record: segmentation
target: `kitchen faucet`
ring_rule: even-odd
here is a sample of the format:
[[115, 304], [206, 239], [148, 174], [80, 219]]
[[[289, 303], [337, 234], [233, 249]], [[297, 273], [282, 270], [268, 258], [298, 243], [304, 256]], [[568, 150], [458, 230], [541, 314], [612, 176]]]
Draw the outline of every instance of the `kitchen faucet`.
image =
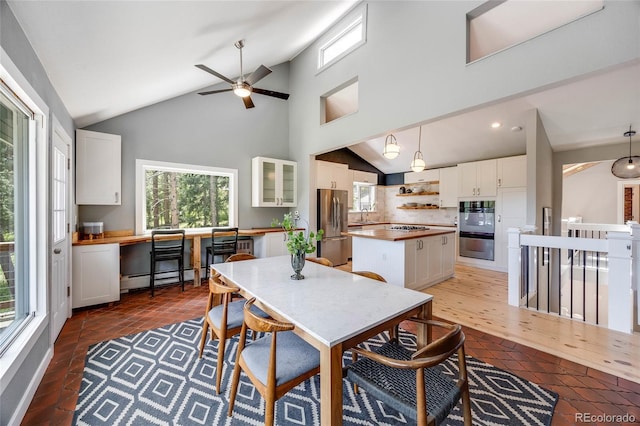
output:
[[362, 213], [365, 212], [365, 217], [364, 221], [368, 221], [368, 209], [366, 208], [362, 208], [360, 213], [360, 221], [363, 222], [363, 218]]

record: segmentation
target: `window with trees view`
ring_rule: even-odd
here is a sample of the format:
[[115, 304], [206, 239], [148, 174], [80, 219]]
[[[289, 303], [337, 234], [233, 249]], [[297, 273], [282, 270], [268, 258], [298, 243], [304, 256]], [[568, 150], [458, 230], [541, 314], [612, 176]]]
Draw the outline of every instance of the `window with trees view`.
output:
[[237, 222], [237, 170], [171, 163], [137, 160], [137, 223], [141, 233], [159, 228], [174, 228], [195, 229], [219, 226], [235, 226]]
[[353, 184], [353, 200], [352, 211], [375, 211], [376, 191], [376, 186], [374, 185], [355, 182]]
[[29, 127], [30, 115], [21, 108], [19, 103], [0, 93], [0, 353], [23, 322], [28, 318], [30, 306], [29, 302], [30, 294], [28, 260], [29, 252], [27, 248], [28, 238], [28, 223], [26, 223], [29, 199], [26, 187], [28, 183], [28, 169]]

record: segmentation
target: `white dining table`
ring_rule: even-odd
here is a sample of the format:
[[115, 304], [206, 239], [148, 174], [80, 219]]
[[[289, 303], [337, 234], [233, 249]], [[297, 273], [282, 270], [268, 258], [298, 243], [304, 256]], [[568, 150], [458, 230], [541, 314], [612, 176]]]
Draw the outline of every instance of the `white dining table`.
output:
[[[342, 425], [342, 360], [343, 352], [412, 316], [430, 319], [432, 314], [431, 301], [434, 296], [388, 284], [348, 272], [307, 261], [302, 272], [304, 280], [293, 280], [289, 277], [293, 274], [289, 256], [278, 256], [251, 260], [210, 265], [212, 274], [219, 273], [223, 281], [240, 289], [243, 296], [257, 298], [256, 304], [278, 320], [289, 322], [295, 325], [294, 332], [320, 351], [321, 425]], [[426, 326], [418, 326], [417, 339], [419, 344], [430, 342], [430, 329]]]

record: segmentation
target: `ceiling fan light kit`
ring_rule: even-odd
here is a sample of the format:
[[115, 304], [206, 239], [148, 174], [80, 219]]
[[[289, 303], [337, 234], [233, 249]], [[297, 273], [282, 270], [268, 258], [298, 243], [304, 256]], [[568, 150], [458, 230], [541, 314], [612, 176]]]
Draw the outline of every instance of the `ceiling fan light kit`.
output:
[[620, 158], [613, 163], [611, 170], [612, 174], [618, 178], [627, 179], [640, 178], [640, 156], [631, 156], [631, 138], [637, 133], [632, 130], [630, 125], [629, 131], [624, 133], [624, 136], [629, 138], [629, 156]]
[[393, 134], [389, 134], [385, 140], [385, 144], [383, 152], [383, 156], [388, 159], [395, 159], [399, 155], [400, 149], [396, 139]]
[[423, 155], [420, 149], [421, 149], [421, 127], [420, 125], [419, 136], [419, 142], [418, 149], [415, 153], [412, 161], [410, 166], [413, 172], [420, 172], [424, 170], [426, 166], [426, 164], [423, 158]]
[[217, 77], [230, 84], [231, 88], [203, 92], [199, 92], [200, 95], [205, 95], [233, 91], [235, 95], [242, 98], [245, 108], [249, 109], [255, 106], [250, 96], [252, 93], [256, 93], [285, 100], [289, 99], [289, 94], [253, 87], [254, 84], [272, 72], [270, 69], [263, 65], [261, 65], [245, 79], [243, 71], [242, 49], [244, 46], [244, 40], [239, 40], [233, 44], [240, 50], [240, 75], [236, 82], [202, 64], [195, 65], [196, 67]]

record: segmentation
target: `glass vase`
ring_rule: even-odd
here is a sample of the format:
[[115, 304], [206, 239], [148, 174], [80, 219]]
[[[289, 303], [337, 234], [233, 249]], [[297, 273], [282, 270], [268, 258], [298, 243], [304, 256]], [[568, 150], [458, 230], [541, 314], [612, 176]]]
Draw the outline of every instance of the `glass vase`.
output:
[[294, 273], [291, 277], [292, 280], [299, 280], [304, 279], [304, 275], [300, 273], [303, 268], [305, 263], [306, 253], [303, 251], [297, 251], [291, 254], [291, 263]]

